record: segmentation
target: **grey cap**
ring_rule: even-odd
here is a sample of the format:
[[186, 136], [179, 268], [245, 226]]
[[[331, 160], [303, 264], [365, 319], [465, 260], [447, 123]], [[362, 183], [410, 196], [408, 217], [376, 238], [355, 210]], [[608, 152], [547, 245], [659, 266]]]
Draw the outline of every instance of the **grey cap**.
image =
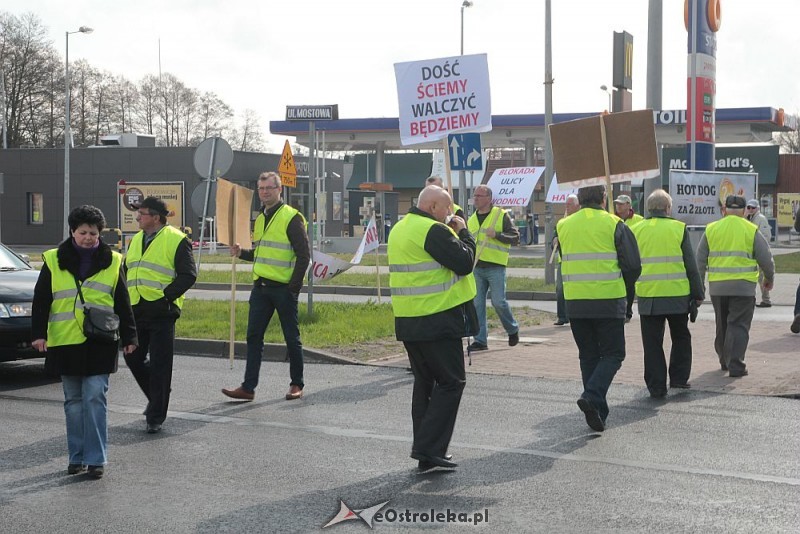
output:
[[754, 199], [752, 199], [747, 202], [747, 207], [751, 207], [758, 208], [760, 207], [758, 200]]
[[624, 204], [631, 204], [631, 197], [627, 195], [619, 195], [614, 201], [615, 203]]

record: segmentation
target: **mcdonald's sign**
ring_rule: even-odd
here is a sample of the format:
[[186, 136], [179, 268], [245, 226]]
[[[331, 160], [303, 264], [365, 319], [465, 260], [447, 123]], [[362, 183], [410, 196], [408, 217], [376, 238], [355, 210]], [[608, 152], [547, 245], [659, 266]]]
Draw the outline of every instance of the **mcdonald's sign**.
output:
[[633, 36], [627, 32], [613, 32], [613, 86], [619, 89], [623, 88], [628, 90], [632, 90], [633, 55]]

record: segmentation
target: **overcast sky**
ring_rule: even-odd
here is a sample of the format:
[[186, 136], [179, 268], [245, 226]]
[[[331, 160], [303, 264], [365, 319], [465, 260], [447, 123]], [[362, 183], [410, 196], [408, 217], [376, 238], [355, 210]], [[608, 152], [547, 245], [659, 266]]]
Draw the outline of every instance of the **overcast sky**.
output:
[[[105, 0], [29, 0], [0, 8], [18, 14], [33, 12], [44, 22], [57, 49], [63, 54], [65, 33], [84, 25], [95, 28], [94, 34], [70, 36], [70, 60], [85, 59], [92, 65], [137, 81], [147, 74], [157, 74], [161, 41], [161, 67], [195, 89], [214, 92], [241, 114], [248, 107], [259, 113], [266, 134], [270, 120], [283, 120], [286, 105], [339, 104], [340, 118], [398, 117], [393, 63], [458, 55], [460, 42], [461, 0], [237, 0], [231, 1], [187, 0], [116, 2]], [[796, 55], [800, 49], [800, 0], [722, 0], [722, 21], [717, 50], [717, 108], [779, 106], [796, 115], [800, 107], [800, 83]], [[607, 107], [607, 95], [598, 87], [611, 84], [613, 31], [628, 31], [634, 38], [633, 109], [645, 108], [648, 0], [552, 0], [553, 112], [600, 112]], [[464, 11], [465, 54], [488, 53], [493, 114], [544, 113], [544, 0], [474, 0], [474, 5]], [[663, 109], [685, 109], [687, 38], [683, 23], [683, 0], [663, 0]], [[269, 137], [270, 149], [279, 151], [283, 140]]]

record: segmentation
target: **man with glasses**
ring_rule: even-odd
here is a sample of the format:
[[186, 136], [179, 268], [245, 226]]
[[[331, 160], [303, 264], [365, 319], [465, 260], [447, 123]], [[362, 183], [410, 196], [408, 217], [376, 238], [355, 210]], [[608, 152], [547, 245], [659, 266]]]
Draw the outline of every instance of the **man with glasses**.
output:
[[298, 320], [298, 297], [303, 285], [303, 279], [310, 260], [310, 253], [306, 221], [301, 213], [281, 200], [282, 187], [280, 176], [274, 172], [265, 172], [259, 176], [257, 184], [258, 194], [263, 208], [255, 222], [253, 230], [253, 250], [242, 250], [239, 243], [232, 244], [229, 254], [253, 263], [253, 274], [254, 286], [250, 294], [247, 334], [247, 358], [244, 380], [240, 386], [234, 389], [222, 389], [223, 394], [233, 399], [253, 401], [258, 383], [264, 343], [264, 336], [272, 316], [277, 312], [281, 325], [290, 363], [290, 389], [285, 396], [286, 400], [300, 399], [303, 395], [303, 352]]
[[[748, 220], [757, 226], [759, 232], [765, 239], [768, 244], [770, 243], [772, 236], [771, 228], [767, 219], [760, 211], [759, 203], [757, 199], [752, 199], [747, 202], [745, 215]], [[755, 306], [761, 308], [767, 308], [771, 307], [770, 291], [764, 286], [764, 274], [763, 270], [759, 269], [758, 283], [761, 295], [761, 302]]]
[[141, 230], [131, 240], [125, 260], [127, 284], [137, 329], [139, 345], [132, 353], [124, 355], [125, 361], [148, 400], [145, 412], [148, 433], [159, 433], [167, 414], [171, 388], [176, 320], [180, 317], [185, 292], [195, 284], [196, 271], [191, 244], [184, 233], [167, 224], [167, 218], [171, 213], [164, 201], [152, 196], [144, 199], [137, 207], [136, 219]]
[[513, 224], [507, 212], [501, 208], [492, 205], [492, 191], [487, 185], [478, 185], [473, 195], [475, 211], [468, 221], [468, 229], [476, 238], [478, 249], [474, 273], [477, 289], [475, 302], [479, 323], [479, 333], [475, 336], [475, 340], [469, 347], [471, 351], [479, 351], [488, 350], [488, 338], [486, 308], [487, 291], [491, 289], [491, 302], [508, 336], [508, 346], [516, 346], [519, 341], [519, 326], [513, 315], [506, 298], [506, 269], [511, 245], [519, 244], [519, 231]]

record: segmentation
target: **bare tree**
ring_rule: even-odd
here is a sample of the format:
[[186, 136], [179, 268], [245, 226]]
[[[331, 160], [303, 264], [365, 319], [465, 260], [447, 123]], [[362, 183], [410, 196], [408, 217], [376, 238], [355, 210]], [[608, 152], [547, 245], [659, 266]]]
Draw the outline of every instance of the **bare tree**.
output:
[[800, 152], [800, 132], [795, 130], [788, 132], [782, 132], [778, 134], [776, 140], [780, 147], [782, 152], [795, 154]]
[[40, 145], [47, 141], [47, 137], [42, 118], [47, 116], [48, 102], [48, 95], [52, 93], [52, 73], [55, 66], [53, 60], [56, 56], [51, 42], [46, 39], [46, 29], [35, 15], [28, 13], [18, 17], [5, 13], [0, 13], [0, 65], [5, 75], [7, 139], [9, 146], [20, 146], [26, 144]]
[[243, 115], [243, 122], [239, 130], [240, 138], [236, 141], [240, 151], [255, 152], [263, 150], [264, 144], [264, 139], [258, 115], [253, 109], [246, 109]]

